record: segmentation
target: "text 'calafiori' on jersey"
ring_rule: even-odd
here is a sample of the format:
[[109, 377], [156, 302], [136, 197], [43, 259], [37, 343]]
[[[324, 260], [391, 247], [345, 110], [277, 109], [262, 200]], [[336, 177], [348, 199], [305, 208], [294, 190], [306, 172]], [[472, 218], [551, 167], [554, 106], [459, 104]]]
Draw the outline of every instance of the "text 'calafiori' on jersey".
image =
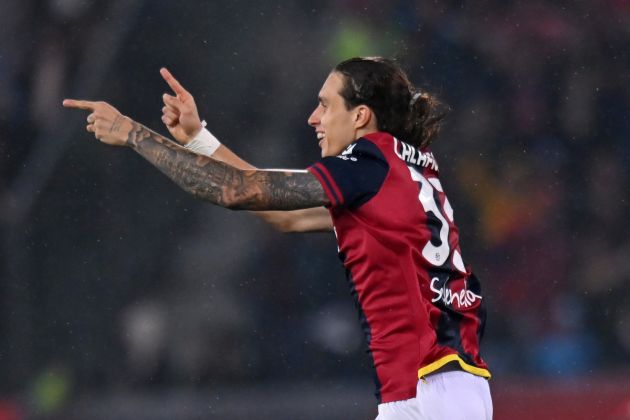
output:
[[437, 162], [431, 152], [423, 153], [414, 147], [394, 138], [394, 150], [397, 156], [402, 160], [406, 162], [424, 167], [428, 167], [437, 172], [439, 171]]

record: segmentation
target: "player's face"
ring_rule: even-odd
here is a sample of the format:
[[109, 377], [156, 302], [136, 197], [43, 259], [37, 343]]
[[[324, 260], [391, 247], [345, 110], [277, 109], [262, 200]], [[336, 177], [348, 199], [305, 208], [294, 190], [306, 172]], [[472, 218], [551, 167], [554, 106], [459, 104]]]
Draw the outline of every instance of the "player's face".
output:
[[339, 93], [343, 86], [343, 77], [340, 73], [332, 72], [325, 81], [319, 93], [319, 104], [308, 119], [308, 123], [315, 129], [321, 150], [322, 157], [339, 155], [347, 146], [355, 140], [357, 131], [355, 127], [356, 113], [351, 110], [347, 110], [343, 98]]

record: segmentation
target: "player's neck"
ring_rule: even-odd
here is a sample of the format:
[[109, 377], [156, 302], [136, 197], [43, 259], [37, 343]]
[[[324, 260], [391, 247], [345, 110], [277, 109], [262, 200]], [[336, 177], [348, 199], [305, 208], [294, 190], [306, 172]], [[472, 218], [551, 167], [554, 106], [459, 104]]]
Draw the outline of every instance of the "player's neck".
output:
[[375, 126], [370, 125], [368, 126], [357, 129], [355, 136], [355, 140], [356, 140], [369, 134], [374, 133], [379, 131], [377, 127]]

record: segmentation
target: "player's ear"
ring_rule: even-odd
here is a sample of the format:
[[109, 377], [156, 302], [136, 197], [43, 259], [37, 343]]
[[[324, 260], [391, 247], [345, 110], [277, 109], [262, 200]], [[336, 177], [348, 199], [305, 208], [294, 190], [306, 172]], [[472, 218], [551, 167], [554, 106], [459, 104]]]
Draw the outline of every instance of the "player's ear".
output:
[[354, 124], [356, 129], [364, 128], [371, 123], [374, 117], [372, 110], [368, 106], [364, 105], [360, 105], [355, 108], [355, 122]]

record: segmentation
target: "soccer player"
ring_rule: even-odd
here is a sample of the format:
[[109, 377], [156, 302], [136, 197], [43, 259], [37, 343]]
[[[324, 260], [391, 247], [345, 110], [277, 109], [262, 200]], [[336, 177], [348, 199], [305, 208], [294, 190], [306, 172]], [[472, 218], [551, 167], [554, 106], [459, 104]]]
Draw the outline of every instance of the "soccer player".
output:
[[354, 58], [336, 65], [319, 91], [318, 104], [308, 120], [319, 142], [322, 158], [305, 170], [261, 170], [252, 167], [220, 143], [206, 129], [202, 130], [193, 97], [163, 68], [162, 74], [177, 96], [164, 95], [163, 120], [172, 134], [185, 148], [130, 119], [105, 102], [64, 100], [64, 106], [89, 110], [87, 130], [105, 144], [130, 147], [191, 194], [226, 208], [262, 211], [261, 216], [282, 230], [308, 231], [335, 228], [340, 254], [350, 281], [376, 374], [379, 420], [422, 419], [484, 420], [492, 418], [492, 404], [487, 379], [491, 376], [478, 350], [485, 322], [480, 283], [463, 260], [452, 209], [441, 185], [437, 161], [428, 147], [437, 134], [443, 115], [430, 95], [416, 90], [398, 64], [383, 58]]

